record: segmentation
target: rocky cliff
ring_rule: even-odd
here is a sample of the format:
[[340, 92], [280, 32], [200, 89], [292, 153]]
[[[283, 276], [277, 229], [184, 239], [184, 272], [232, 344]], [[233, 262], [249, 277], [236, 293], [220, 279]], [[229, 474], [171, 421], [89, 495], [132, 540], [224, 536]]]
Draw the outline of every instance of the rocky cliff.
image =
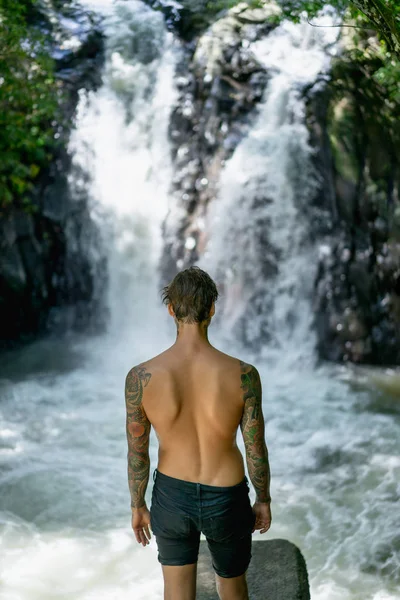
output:
[[323, 182], [321, 200], [332, 225], [331, 232], [322, 243], [318, 275], [315, 285], [315, 319], [319, 340], [319, 353], [323, 359], [383, 365], [395, 365], [400, 363], [400, 169], [399, 161], [400, 133], [398, 126], [400, 105], [376, 75], [382, 64], [368, 35], [364, 47], [356, 52], [351, 40], [347, 39], [340, 55], [334, 62], [329, 83], [319, 82], [314, 91], [309, 90], [308, 121], [316, 153], [316, 162]]
[[[62, 3], [63, 7], [45, 2], [45, 9], [28, 13], [30, 25], [44, 30], [51, 41], [50, 52], [56, 63], [56, 78], [62, 104], [60, 123], [53, 123], [54, 133], [60, 142], [51, 163], [42, 171], [30, 196], [28, 207], [4, 207], [0, 215], [0, 347], [7, 347], [11, 344], [25, 340], [56, 326], [80, 327], [83, 323], [87, 325], [92, 309], [94, 281], [99, 265], [94, 265], [87, 253], [85, 241], [87, 237], [96, 235], [95, 228], [90, 219], [86, 194], [72, 198], [68, 178], [71, 169], [71, 159], [67, 150], [69, 135], [73, 125], [79, 90], [95, 89], [100, 84], [100, 69], [102, 61], [102, 36], [100, 24], [93, 16], [76, 5]], [[71, 309], [62, 313], [56, 310], [63, 306]]]

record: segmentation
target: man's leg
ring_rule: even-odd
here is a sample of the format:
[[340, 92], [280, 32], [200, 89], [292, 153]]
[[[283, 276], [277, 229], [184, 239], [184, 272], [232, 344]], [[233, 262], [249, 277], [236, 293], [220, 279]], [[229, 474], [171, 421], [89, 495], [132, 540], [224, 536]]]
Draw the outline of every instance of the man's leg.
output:
[[195, 600], [196, 594], [197, 561], [196, 563], [182, 566], [162, 566], [164, 581], [164, 600]]
[[221, 577], [216, 574], [216, 584], [218, 593], [220, 600], [249, 600], [247, 584], [246, 578], [246, 574], [236, 577], [229, 578], [225, 578]]

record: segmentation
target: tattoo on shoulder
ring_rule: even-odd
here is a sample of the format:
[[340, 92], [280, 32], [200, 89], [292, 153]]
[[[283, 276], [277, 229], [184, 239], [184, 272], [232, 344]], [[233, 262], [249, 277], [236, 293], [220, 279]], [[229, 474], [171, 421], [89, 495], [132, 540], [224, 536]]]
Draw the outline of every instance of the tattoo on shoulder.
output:
[[147, 419], [142, 407], [143, 393], [144, 388], [148, 385], [151, 377], [151, 373], [142, 364], [130, 370], [126, 378], [125, 393], [127, 414], [128, 432], [135, 437], [139, 437], [146, 431]]
[[131, 403], [136, 405], [141, 403], [143, 396], [143, 390], [148, 384], [150, 380], [151, 374], [144, 365], [140, 365], [132, 368], [129, 372], [126, 378], [126, 393], [127, 399]]

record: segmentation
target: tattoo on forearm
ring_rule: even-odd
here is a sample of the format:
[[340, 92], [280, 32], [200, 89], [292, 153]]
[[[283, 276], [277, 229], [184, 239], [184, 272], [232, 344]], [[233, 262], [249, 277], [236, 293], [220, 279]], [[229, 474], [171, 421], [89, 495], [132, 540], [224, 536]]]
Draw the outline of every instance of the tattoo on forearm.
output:
[[145, 504], [145, 494], [148, 482], [150, 469], [149, 446], [149, 440], [151, 425], [142, 406], [143, 390], [149, 382], [151, 375], [143, 366], [140, 365], [131, 369], [126, 378], [125, 390], [126, 410], [126, 432], [128, 444], [128, 478], [132, 507], [139, 508]]
[[262, 403], [261, 384], [259, 375], [256, 369], [252, 366], [241, 361], [241, 388], [243, 392], [244, 410], [240, 426], [245, 444], [247, 463], [249, 475], [256, 492], [257, 501], [262, 502], [266, 502], [270, 501], [270, 472], [267, 447], [265, 441], [264, 420], [262, 412]]

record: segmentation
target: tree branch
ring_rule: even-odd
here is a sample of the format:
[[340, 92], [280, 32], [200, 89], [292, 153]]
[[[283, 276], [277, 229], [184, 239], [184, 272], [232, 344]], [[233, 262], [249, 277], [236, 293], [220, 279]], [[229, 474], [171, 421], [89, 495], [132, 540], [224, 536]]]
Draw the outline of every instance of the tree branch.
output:
[[380, 31], [386, 42], [390, 51], [396, 54], [400, 60], [400, 16], [391, 10], [384, 0], [352, 0], [352, 4], [358, 8], [375, 26], [378, 31]]

